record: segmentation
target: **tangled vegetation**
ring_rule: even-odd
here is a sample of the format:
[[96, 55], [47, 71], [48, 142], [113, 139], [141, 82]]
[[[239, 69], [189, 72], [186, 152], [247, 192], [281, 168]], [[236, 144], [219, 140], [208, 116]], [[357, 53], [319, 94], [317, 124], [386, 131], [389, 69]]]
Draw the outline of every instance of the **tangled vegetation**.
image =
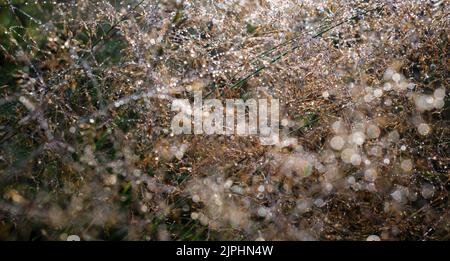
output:
[[[82, 240], [449, 240], [449, 151], [448, 50], [449, 6], [447, 1], [431, 0], [348, 1], [344, 0], [154, 0], [42, 1], [0, 0], [0, 240], [70, 240], [78, 237]], [[201, 91], [205, 97], [221, 99], [276, 98], [280, 100], [280, 142], [273, 146], [262, 146], [254, 136], [174, 135], [171, 131], [171, 101], [176, 98], [192, 99], [192, 91]]]

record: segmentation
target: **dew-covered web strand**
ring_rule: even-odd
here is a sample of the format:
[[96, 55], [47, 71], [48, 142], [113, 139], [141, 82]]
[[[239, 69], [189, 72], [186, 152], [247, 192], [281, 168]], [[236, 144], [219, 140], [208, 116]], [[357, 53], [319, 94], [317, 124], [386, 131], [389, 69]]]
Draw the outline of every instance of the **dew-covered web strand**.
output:
[[[364, 11], [358, 11], [357, 14], [336, 24], [332, 25], [313, 35], [311, 38], [312, 39], [320, 37], [324, 34], [342, 25], [358, 18], [371, 12], [377, 10], [381, 10], [382, 6], [372, 9]], [[236, 88], [243, 84], [263, 70], [270, 66], [262, 65], [257, 69], [230, 86], [230, 89]], [[291, 53], [297, 49], [301, 47], [301, 45], [296, 45], [288, 50], [276, 56], [270, 60], [269, 65], [276, 62], [285, 56]], [[273, 49], [268, 51], [268, 53], [272, 53], [271, 52], [300, 38], [305, 36], [301, 35], [294, 38], [283, 43], [278, 46], [273, 48]], [[264, 56], [266, 53], [260, 55]]]

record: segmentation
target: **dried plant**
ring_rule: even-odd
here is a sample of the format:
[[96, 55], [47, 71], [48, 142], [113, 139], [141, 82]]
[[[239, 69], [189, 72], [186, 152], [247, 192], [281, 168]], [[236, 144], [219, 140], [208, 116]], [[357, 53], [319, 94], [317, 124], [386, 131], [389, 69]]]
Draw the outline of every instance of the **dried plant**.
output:
[[[444, 1], [375, 1], [243, 0], [35, 1], [0, 1], [0, 236], [1, 240], [70, 240], [74, 234], [84, 240], [448, 240], [450, 234], [449, 211], [449, 111], [447, 94], [448, 74], [448, 3]], [[192, 99], [192, 91], [202, 91], [205, 96], [220, 99], [278, 98], [281, 105], [281, 142], [274, 146], [262, 146], [256, 136], [173, 135], [170, 128], [172, 100], [178, 98]]]

